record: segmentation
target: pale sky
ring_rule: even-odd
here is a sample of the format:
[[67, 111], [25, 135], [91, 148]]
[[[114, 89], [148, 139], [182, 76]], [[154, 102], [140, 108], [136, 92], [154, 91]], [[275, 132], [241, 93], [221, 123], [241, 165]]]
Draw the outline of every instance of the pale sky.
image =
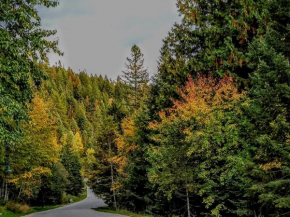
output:
[[64, 53], [64, 57], [59, 57], [54, 54], [49, 55], [51, 65], [60, 60], [64, 64], [65, 68], [70, 67], [75, 71], [86, 70], [89, 74], [106, 75], [110, 78], [115, 79], [125, 68], [126, 57], [130, 56], [130, 50], [132, 45], [136, 44], [140, 47], [145, 59], [145, 66], [148, 68], [151, 75], [157, 72], [157, 61], [160, 54], [159, 51], [162, 45], [162, 41], [167, 35], [174, 23], [180, 20], [176, 6], [176, 0], [60, 0], [60, 5], [55, 8], [46, 9], [41, 8], [39, 11], [42, 18], [42, 25], [46, 28], [58, 30], [57, 36], [59, 39], [59, 47]]

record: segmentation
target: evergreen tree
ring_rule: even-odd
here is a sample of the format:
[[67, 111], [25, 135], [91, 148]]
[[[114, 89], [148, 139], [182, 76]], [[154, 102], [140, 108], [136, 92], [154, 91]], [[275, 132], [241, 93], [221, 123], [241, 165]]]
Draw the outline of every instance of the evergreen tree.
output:
[[51, 174], [50, 176], [43, 176], [41, 181], [41, 185], [39, 189], [37, 189], [38, 191], [36, 198], [36, 200], [32, 199], [32, 204], [38, 205], [42, 205], [43, 206], [47, 204], [51, 204], [54, 205], [69, 202], [64, 200], [65, 198], [65, 194], [67, 186], [69, 183], [68, 177], [68, 173], [60, 162], [58, 162], [50, 166]]
[[246, 121], [241, 122], [243, 127], [240, 133], [244, 139], [245, 146], [249, 148], [252, 159], [247, 165], [247, 174], [251, 181], [248, 193], [251, 197], [250, 203], [251, 209], [256, 215], [269, 216], [283, 216], [289, 214], [290, 202], [290, 148], [289, 144], [290, 120], [290, 77], [289, 56], [283, 55], [284, 47], [277, 46], [276, 43], [281, 40], [281, 36], [273, 30], [266, 34], [263, 38], [255, 40], [250, 47], [249, 60], [254, 71], [251, 77], [252, 86], [249, 90], [251, 99], [250, 106], [246, 111]]
[[140, 49], [137, 45], [133, 45], [131, 49], [131, 54], [132, 58], [127, 58], [127, 63], [125, 63], [126, 69], [123, 73], [122, 77], [124, 81], [125, 82], [132, 87], [132, 92], [134, 102], [133, 104], [136, 109], [140, 104], [139, 102], [141, 97], [142, 89], [147, 83], [149, 80], [149, 75], [146, 68], [145, 70], [144, 67], [144, 59]]
[[248, 85], [247, 79], [252, 70], [248, 66], [246, 54], [250, 42], [256, 37], [262, 37], [270, 23], [272, 17], [267, 8], [268, 2], [263, 0], [253, 1], [249, 0], [243, 1], [223, 1], [201, 0], [178, 0], [176, 3], [183, 21], [179, 24], [175, 24], [164, 41], [159, 61], [158, 74], [155, 79], [154, 85], [152, 93], [150, 107], [151, 111], [159, 111], [172, 105], [170, 98], [179, 99], [179, 94], [176, 88], [181, 88], [188, 79], [188, 73], [195, 77], [197, 73], [206, 74], [212, 74], [216, 77], [221, 77], [225, 74], [231, 74], [238, 78], [241, 86]]
[[80, 195], [83, 191], [84, 184], [83, 182], [83, 178], [81, 174], [81, 164], [78, 157], [67, 147], [65, 147], [62, 154], [61, 159], [61, 161], [63, 165], [68, 173], [68, 175], [69, 185], [67, 185], [66, 190], [67, 193], [73, 195]]

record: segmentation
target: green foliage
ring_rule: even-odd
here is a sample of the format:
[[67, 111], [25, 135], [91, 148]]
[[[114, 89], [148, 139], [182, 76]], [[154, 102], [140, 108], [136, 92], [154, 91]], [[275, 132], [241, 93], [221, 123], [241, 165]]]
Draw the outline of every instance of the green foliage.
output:
[[251, 145], [251, 150], [252, 160], [247, 168], [249, 177], [251, 178], [251, 186], [248, 190], [248, 193], [256, 203], [252, 204], [255, 212], [275, 216], [281, 216], [289, 210], [289, 190], [288, 192], [290, 180], [289, 177], [290, 157], [289, 135], [290, 125], [289, 113], [290, 103], [290, 74], [289, 59], [283, 53], [284, 48], [277, 46], [272, 46], [279, 38], [277, 32], [273, 31], [269, 31], [262, 39], [256, 39], [251, 45], [249, 54], [249, 59], [254, 72], [251, 77], [253, 85], [249, 90], [252, 101], [251, 105], [247, 111], [248, 124], [245, 127], [244, 133], [248, 133], [245, 137], [245, 143]]
[[62, 154], [61, 161], [65, 168], [68, 174], [69, 185], [66, 185], [66, 192], [69, 194], [74, 195], [78, 195], [82, 193], [84, 188], [83, 177], [81, 174], [81, 164], [79, 161], [78, 157], [71, 152], [67, 147], [66, 148], [65, 146]]
[[204, 74], [212, 74], [216, 77], [221, 77], [225, 74], [231, 74], [239, 79], [242, 88], [248, 85], [247, 79], [252, 70], [249, 68], [246, 54], [250, 43], [254, 38], [263, 35], [267, 26], [271, 26], [274, 22], [269, 11], [267, 7], [270, 1], [254, 1], [250, 0], [242, 1], [178, 0], [176, 3], [183, 21], [179, 24], [175, 24], [164, 41], [159, 62], [158, 74], [156, 75], [153, 90], [150, 97], [151, 101], [149, 109], [154, 113], [171, 106], [171, 98], [175, 99], [179, 99], [179, 94], [176, 87], [181, 88], [187, 80], [189, 74], [195, 77], [197, 73]]
[[[239, 101], [242, 96], [235, 87], [230, 77], [225, 77], [219, 81], [199, 75], [195, 82], [191, 78], [180, 93], [184, 101], [173, 101], [174, 105], [172, 109], [167, 111], [168, 115], [162, 112], [160, 115], [161, 122], [154, 122], [149, 125], [154, 131], [152, 138], [154, 142], [154, 146], [149, 149], [149, 160], [152, 165], [149, 171], [149, 178], [152, 183], [158, 187], [158, 190], [166, 194], [169, 201], [175, 197], [180, 197], [187, 201], [189, 207], [188, 211], [199, 216], [206, 216], [210, 213], [215, 213], [214, 216], [232, 216], [243, 209], [244, 204], [239, 202], [243, 197], [243, 190], [246, 185], [246, 181], [243, 174], [242, 167], [244, 161], [241, 157], [239, 152], [242, 148], [239, 142], [238, 129], [235, 123], [238, 119], [237, 114], [239, 114], [241, 104]], [[186, 204], [180, 204], [179, 213], [183, 212], [182, 208]], [[193, 208], [195, 206], [199, 208]]]
[[48, 7], [55, 7], [58, 2], [49, 0], [25, 1], [18, 1], [10, 0], [1, 2], [0, 13], [0, 74], [1, 78], [0, 89], [0, 146], [2, 150], [4, 146], [16, 145], [19, 141], [21, 130], [21, 122], [28, 119], [27, 114], [28, 110], [27, 105], [33, 97], [32, 86], [31, 88], [32, 81], [35, 85], [39, 86], [43, 77], [43, 71], [37, 65], [37, 61], [42, 60], [46, 60], [46, 54], [51, 50], [59, 54], [61, 54], [57, 47], [57, 41], [48, 41], [46, 38], [53, 35], [57, 32], [53, 30], [45, 30], [41, 28], [41, 20], [37, 12], [36, 6], [41, 5]]
[[[83, 177], [89, 177], [89, 184], [97, 194], [101, 195], [110, 207], [163, 216], [248, 216], [288, 216], [290, 207], [290, 113], [290, 69], [289, 65], [290, 25], [290, 0], [240, 0], [224, 1], [202, 0], [176, 0], [182, 20], [180, 24], [175, 24], [164, 41], [159, 62], [158, 73], [148, 87], [148, 71], [143, 67], [144, 59], [140, 49], [136, 44], [132, 48], [132, 58], [127, 58], [126, 69], [116, 83], [103, 76], [90, 76], [85, 72], [75, 73], [70, 69], [63, 68], [60, 63], [52, 68], [40, 61], [46, 61], [46, 53], [51, 49], [59, 54], [56, 41], [50, 42], [44, 38], [54, 35], [55, 31], [42, 30], [35, 5], [56, 6], [57, 2], [48, 0], [30, 1], [17, 1], [9, 0], [0, 4], [0, 77], [0, 151], [2, 160], [10, 154], [10, 161], [14, 171], [8, 181], [1, 172], [1, 197], [7, 201], [7, 188], [12, 199], [31, 203], [56, 204], [65, 202], [68, 198], [65, 194], [78, 195], [83, 191]], [[21, 128], [25, 128], [22, 143], [20, 143]], [[40, 86], [44, 73], [47, 79]], [[9, 180], [8, 187], [4, 187]]]
[[[156, 206], [162, 207], [165, 202], [158, 199], [158, 195], [166, 195], [173, 210], [161, 208], [161, 215], [170, 215], [183, 206], [185, 202], [180, 202], [179, 197], [185, 198], [186, 188], [190, 194], [191, 211], [199, 216], [280, 216], [287, 215], [289, 208], [289, 166], [289, 51], [289, 1], [214, 1], [180, 0], [176, 3], [183, 19], [181, 24], [175, 24], [164, 43], [159, 63], [159, 73], [155, 76], [149, 97], [147, 121], [142, 123], [135, 120], [137, 145], [145, 149], [138, 149], [128, 156], [128, 171], [138, 171], [140, 161], [145, 165], [143, 172], [149, 171], [148, 176], [155, 187], [147, 188], [146, 197], [151, 198]], [[188, 112], [184, 117], [177, 112], [176, 117], [172, 120], [172, 112], [177, 110], [174, 98], [181, 102], [187, 94], [192, 97], [188, 89], [182, 95], [179, 90], [187, 82], [189, 73], [195, 79], [198, 73], [210, 75], [221, 80], [228, 73], [237, 79], [238, 91], [247, 90], [247, 94], [243, 98], [240, 103], [232, 105], [226, 100], [223, 107], [215, 108], [211, 115], [204, 113], [211, 118], [206, 125], [202, 123], [200, 114], [191, 120]], [[129, 195], [138, 195], [126, 181], [133, 183], [131, 176], [124, 181], [123, 191], [129, 192], [125, 198], [133, 203], [122, 203], [126, 207], [133, 210], [138, 201]], [[128, 173], [140, 184], [135, 186], [144, 186], [146, 179], [142, 173]], [[157, 130], [148, 127], [150, 121], [161, 126]], [[146, 209], [150, 210], [150, 202], [145, 201]], [[159, 115], [159, 111], [164, 111], [163, 117]], [[200, 102], [196, 102], [193, 106], [200, 106]], [[145, 154], [149, 146], [148, 155]], [[142, 117], [144, 113], [137, 114]]]
[[51, 169], [51, 176], [43, 176], [41, 182], [42, 182], [37, 194], [36, 199], [35, 201], [32, 200], [33, 204], [44, 206], [45, 204], [54, 205], [64, 203], [63, 199], [63, 195], [69, 182], [68, 177], [68, 173], [62, 164], [58, 162], [58, 163], [53, 164], [50, 169]]

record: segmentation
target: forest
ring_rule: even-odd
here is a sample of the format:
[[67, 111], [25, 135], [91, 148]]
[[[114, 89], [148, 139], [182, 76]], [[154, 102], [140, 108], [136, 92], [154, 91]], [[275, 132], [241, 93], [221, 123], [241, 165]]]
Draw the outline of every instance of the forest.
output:
[[84, 179], [88, 180], [86, 184], [113, 209], [121, 209], [158, 216], [245, 217], [279, 217], [290, 216], [290, 14], [290, 0], [176, 0], [177, 5], [182, 21], [173, 25], [163, 43], [158, 61], [158, 71], [150, 78], [141, 49], [136, 45], [132, 45], [131, 54], [125, 62], [125, 69], [116, 80], [82, 71], [77, 73], [59, 63], [52, 67], [47, 56], [50, 51], [63, 55], [58, 46], [58, 41], [50, 41], [48, 36], [53, 36], [57, 31], [43, 29], [37, 9], [39, 5], [46, 7], [56, 7], [59, 2], [51, 0], [1, 0], [0, 7], [0, 188], [0, 204], [18, 203], [33, 206], [55, 205], [68, 202], [68, 195], [80, 195], [84, 188]]

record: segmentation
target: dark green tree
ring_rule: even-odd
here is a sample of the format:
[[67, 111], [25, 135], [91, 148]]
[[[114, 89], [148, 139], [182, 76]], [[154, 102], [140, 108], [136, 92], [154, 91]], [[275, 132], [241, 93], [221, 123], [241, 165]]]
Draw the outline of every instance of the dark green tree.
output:
[[189, 73], [194, 77], [197, 73], [206, 74], [212, 74], [218, 77], [227, 74], [232, 74], [239, 78], [242, 87], [247, 84], [248, 74], [252, 72], [247, 65], [246, 53], [250, 42], [256, 37], [265, 34], [265, 28], [269, 24], [271, 19], [270, 14], [267, 9], [268, 1], [253, 1], [249, 0], [243, 1], [224, 1], [202, 0], [177, 0], [177, 6], [182, 19], [180, 24], [176, 23], [168, 35], [164, 40], [164, 44], [161, 50], [161, 56], [159, 60], [159, 73], [155, 78], [153, 85], [150, 107], [151, 111], [158, 111], [165, 107], [172, 106], [170, 98], [179, 99], [179, 94], [176, 88], [181, 88], [187, 80]]
[[42, 179], [42, 184], [39, 190], [37, 195], [36, 200], [31, 200], [32, 204], [45, 206], [43, 205], [47, 204], [53, 204], [53, 205], [67, 202], [68, 201], [64, 201], [64, 197], [66, 190], [67, 186], [69, 183], [68, 177], [68, 173], [60, 162], [56, 162], [58, 163], [54, 163], [51, 167], [51, 176], [44, 176]]
[[[255, 70], [251, 76], [252, 86], [249, 90], [251, 99], [250, 106], [246, 111], [247, 120], [243, 124], [243, 130], [241, 130], [244, 140], [245, 147], [250, 147], [250, 152], [252, 159], [247, 165], [247, 174], [251, 180], [251, 185], [247, 192], [251, 197], [249, 203], [253, 214], [265, 216], [285, 216], [289, 214], [290, 204], [290, 148], [289, 144], [290, 118], [290, 73], [289, 58], [283, 47], [276, 46], [281, 40], [281, 36], [275, 31], [271, 30], [262, 39], [257, 39], [251, 44], [249, 55], [250, 66]], [[288, 11], [290, 5], [288, 1]], [[285, 43], [282, 37], [282, 43]]]
[[78, 195], [82, 193], [84, 188], [83, 177], [81, 173], [81, 166], [80, 159], [71, 152], [71, 150], [67, 147], [65, 147], [61, 158], [62, 163], [67, 171], [68, 173], [68, 175], [69, 185], [67, 185], [66, 192], [69, 194], [74, 195]]
[[133, 95], [133, 99], [134, 103], [133, 104], [136, 109], [140, 104], [139, 102], [142, 95], [142, 88], [145, 88], [146, 85], [149, 80], [149, 75], [147, 69], [144, 69], [144, 59], [140, 49], [137, 45], [133, 45], [131, 49], [131, 54], [132, 58], [127, 57], [127, 63], [125, 63], [126, 69], [125, 71], [122, 71], [123, 73], [122, 77], [125, 83], [126, 83], [131, 86], [132, 90], [131, 93], [127, 93]]

